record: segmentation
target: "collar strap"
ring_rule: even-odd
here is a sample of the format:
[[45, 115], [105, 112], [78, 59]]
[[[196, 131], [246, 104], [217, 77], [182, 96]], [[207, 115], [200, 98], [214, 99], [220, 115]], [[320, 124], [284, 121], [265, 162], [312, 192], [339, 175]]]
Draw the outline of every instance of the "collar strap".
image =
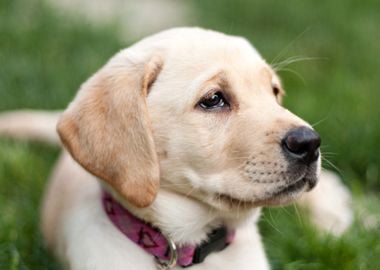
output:
[[[169, 261], [172, 257], [172, 244], [171, 240], [163, 235], [158, 228], [153, 227], [152, 225], [138, 218], [131, 213], [113, 198], [111, 195], [104, 191], [102, 197], [102, 204], [107, 215], [114, 225], [126, 236], [132, 241], [138, 245], [147, 252], [153, 255], [161, 262]], [[212, 231], [208, 236], [207, 240], [202, 242], [200, 245], [183, 245], [178, 247], [176, 251], [177, 259], [175, 264], [185, 267], [200, 263], [212, 252], [223, 250], [226, 247], [233, 241], [235, 234], [235, 230], [229, 230], [225, 227], [221, 227]]]

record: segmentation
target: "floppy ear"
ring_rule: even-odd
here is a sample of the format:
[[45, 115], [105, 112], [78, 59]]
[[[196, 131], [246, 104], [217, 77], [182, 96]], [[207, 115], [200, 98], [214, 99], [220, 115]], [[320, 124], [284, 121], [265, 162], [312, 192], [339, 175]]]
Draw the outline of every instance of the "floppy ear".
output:
[[138, 207], [145, 207], [152, 203], [156, 195], [159, 184], [159, 166], [154, 144], [146, 103], [146, 98], [149, 86], [153, 83], [162, 67], [163, 63], [161, 57], [142, 57], [131, 62], [127, 50], [118, 54], [114, 58], [83, 85], [74, 100], [60, 118], [57, 129], [63, 143], [74, 159], [88, 171], [106, 182], [127, 201]]

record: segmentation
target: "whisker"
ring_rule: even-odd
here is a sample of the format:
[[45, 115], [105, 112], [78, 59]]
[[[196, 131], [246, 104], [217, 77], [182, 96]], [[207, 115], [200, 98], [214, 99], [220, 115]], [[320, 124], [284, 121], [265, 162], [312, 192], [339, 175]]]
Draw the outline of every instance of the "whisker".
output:
[[328, 151], [323, 151], [323, 153], [331, 154], [335, 154], [337, 155], [340, 153], [334, 152], [330, 152], [332, 151], [326, 152]]
[[265, 213], [265, 215], [263, 215], [262, 220], [266, 221], [274, 230], [281, 234], [283, 234], [283, 232], [278, 229], [275, 225], [273, 221], [272, 223], [273, 219], [273, 218], [271, 214], [271, 208], [267, 208], [267, 213], [268, 211], [270, 216], [272, 220], [271, 222]]
[[293, 218], [292, 214], [288, 211], [287, 207], [281, 205], [279, 208], [287, 214], [288, 216]]
[[300, 214], [299, 211], [299, 210], [296, 204], [294, 203], [291, 205], [293, 206], [296, 213], [297, 218], [299, 223], [301, 227], [305, 227], [305, 226], [302, 219]]
[[294, 63], [307, 61], [326, 60], [327, 60], [326, 58], [318, 57], [314, 57], [298, 56], [294, 56], [272, 65], [272, 66], [275, 71], [281, 71], [282, 69], [283, 68], [290, 65]]
[[270, 63], [271, 63], [271, 66], [274, 63], [283, 56], [284, 53], [297, 41], [306, 33], [311, 29], [311, 26], [310, 26], [307, 28], [302, 32], [294, 39], [280, 51]]
[[338, 156], [339, 154], [340, 153], [328, 152], [322, 152], [322, 155], [326, 157], [326, 156], [328, 157], [331, 156], [329, 157], [334, 156]]
[[332, 147], [330, 145], [324, 144], [320, 146], [321, 149], [326, 148]]
[[296, 71], [289, 68], [283, 68], [280, 70], [278, 71], [283, 71], [291, 73], [295, 75], [302, 81], [304, 85], [306, 85], [306, 81], [305, 80], [300, 73], [296, 72]]
[[320, 124], [326, 121], [329, 117], [330, 116], [327, 116], [323, 118], [315, 123], [311, 124], [312, 127], [315, 127]]
[[341, 176], [343, 177], [344, 175], [342, 171], [335, 165], [329, 160], [326, 158], [322, 156], [322, 160], [328, 163], [328, 165], [329, 165], [337, 171], [340, 175]]

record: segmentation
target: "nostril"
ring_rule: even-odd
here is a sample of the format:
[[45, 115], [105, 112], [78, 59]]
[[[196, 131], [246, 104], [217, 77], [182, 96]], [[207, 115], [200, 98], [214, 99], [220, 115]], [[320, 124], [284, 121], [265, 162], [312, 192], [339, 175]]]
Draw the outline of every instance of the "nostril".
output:
[[282, 146], [286, 153], [292, 157], [298, 160], [308, 164], [318, 159], [319, 155], [319, 149], [321, 142], [319, 135], [313, 130], [307, 127], [299, 127], [290, 130], [284, 137], [282, 141]]
[[302, 154], [306, 152], [307, 152], [308, 144], [301, 140], [301, 138], [296, 134], [290, 134], [284, 141], [285, 146], [287, 149], [289, 151], [295, 154]]

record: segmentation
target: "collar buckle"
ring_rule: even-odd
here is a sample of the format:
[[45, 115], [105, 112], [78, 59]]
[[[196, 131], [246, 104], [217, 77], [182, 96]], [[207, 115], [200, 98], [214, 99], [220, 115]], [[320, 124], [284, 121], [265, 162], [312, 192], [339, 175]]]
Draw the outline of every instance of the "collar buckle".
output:
[[167, 270], [171, 269], [176, 266], [178, 258], [178, 250], [176, 245], [172, 239], [168, 236], [164, 234], [162, 234], [165, 238], [167, 241], [169, 249], [169, 260], [165, 261], [164, 261], [157, 257], [155, 257], [156, 265], [158, 270]]
[[207, 256], [211, 253], [216, 251], [220, 251], [227, 247], [229, 243], [226, 240], [228, 233], [226, 227], [221, 227], [219, 228], [214, 230], [208, 235], [209, 237], [207, 242], [204, 242], [195, 249], [193, 260], [193, 264], [195, 264], [202, 263]]

